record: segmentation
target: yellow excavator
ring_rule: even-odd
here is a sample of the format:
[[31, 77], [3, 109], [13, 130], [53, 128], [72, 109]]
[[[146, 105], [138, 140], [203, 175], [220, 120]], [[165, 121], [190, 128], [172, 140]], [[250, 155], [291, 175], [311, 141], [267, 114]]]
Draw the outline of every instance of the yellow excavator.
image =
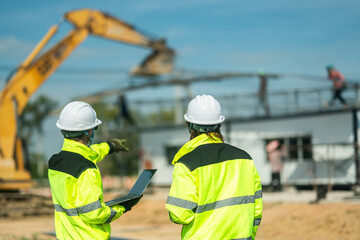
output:
[[148, 57], [137, 67], [132, 70], [132, 74], [147, 75], [155, 75], [169, 73], [173, 70], [174, 51], [166, 45], [165, 39], [153, 39], [135, 29], [135, 27], [119, 19], [100, 11], [88, 9], [79, 9], [67, 13], [63, 16], [64, 20], [73, 25], [73, 29], [61, 40], [48, 50], [40, 55], [40, 52], [58, 30], [59, 25], [52, 26], [47, 33], [21, 65], [16, 70], [0, 93], [0, 191], [17, 190], [31, 187], [31, 177], [29, 172], [24, 165], [25, 160], [22, 141], [18, 134], [17, 119], [23, 112], [24, 108], [32, 95], [74, 50], [80, 44], [90, 35], [92, 35], [141, 47], [150, 48], [152, 51]]

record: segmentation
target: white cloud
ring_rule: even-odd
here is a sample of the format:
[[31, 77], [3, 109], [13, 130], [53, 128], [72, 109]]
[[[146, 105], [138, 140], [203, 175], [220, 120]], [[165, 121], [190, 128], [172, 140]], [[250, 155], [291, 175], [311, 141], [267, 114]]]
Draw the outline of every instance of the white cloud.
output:
[[181, 57], [193, 55], [198, 53], [198, 48], [193, 46], [188, 45], [183, 47], [178, 50], [177, 49], [177, 54], [181, 56]]
[[171, 29], [166, 31], [164, 35], [165, 35], [167, 39], [177, 39], [186, 36], [191, 35], [191, 30], [190, 32], [189, 27], [172, 27]]
[[0, 58], [11, 59], [20, 60], [24, 59], [26, 55], [30, 53], [32, 48], [34, 47], [34, 44], [30, 43], [30, 42], [19, 39], [13, 36], [8, 36], [6, 37], [0, 37]]
[[154, 11], [165, 10], [177, 10], [197, 7], [204, 6], [208, 7], [212, 5], [216, 5], [220, 4], [223, 5], [227, 3], [230, 4], [230, 2], [236, 2], [233, 0], [197, 0], [195, 1], [191, 0], [173, 1], [161, 0], [157, 0], [155, 1], [144, 1], [136, 3], [129, 7], [130, 10], [137, 13], [146, 13]]

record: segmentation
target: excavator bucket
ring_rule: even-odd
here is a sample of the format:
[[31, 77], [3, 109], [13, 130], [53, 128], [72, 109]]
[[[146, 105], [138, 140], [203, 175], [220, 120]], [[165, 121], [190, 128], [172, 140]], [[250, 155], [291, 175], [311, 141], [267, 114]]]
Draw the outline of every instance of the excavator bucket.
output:
[[174, 50], [167, 48], [163, 48], [165, 49], [158, 49], [154, 50], [151, 54], [146, 57], [140, 65], [135, 67], [131, 70], [131, 74], [135, 75], [144, 76], [151, 76], [165, 74], [173, 72], [175, 54]]

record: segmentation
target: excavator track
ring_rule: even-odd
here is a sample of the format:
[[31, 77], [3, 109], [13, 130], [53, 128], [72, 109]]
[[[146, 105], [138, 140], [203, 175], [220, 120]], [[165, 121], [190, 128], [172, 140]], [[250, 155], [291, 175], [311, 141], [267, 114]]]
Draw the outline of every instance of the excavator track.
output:
[[50, 215], [54, 213], [54, 207], [51, 198], [46, 197], [32, 194], [25, 194], [17, 192], [5, 192], [7, 193], [2, 192], [0, 195], [0, 206], [1, 204], [0, 213], [0, 218], [17, 218], [26, 216], [45, 215]]

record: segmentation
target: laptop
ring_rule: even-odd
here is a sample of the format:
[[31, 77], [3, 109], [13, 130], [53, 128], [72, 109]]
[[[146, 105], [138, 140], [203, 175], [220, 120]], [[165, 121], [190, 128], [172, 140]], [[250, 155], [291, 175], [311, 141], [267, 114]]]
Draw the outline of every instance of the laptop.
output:
[[142, 171], [142, 172], [133, 186], [127, 195], [119, 197], [109, 201], [105, 202], [106, 207], [107, 206], [122, 205], [120, 204], [134, 199], [139, 198], [140, 198], [153, 177], [157, 169], [147, 169]]

